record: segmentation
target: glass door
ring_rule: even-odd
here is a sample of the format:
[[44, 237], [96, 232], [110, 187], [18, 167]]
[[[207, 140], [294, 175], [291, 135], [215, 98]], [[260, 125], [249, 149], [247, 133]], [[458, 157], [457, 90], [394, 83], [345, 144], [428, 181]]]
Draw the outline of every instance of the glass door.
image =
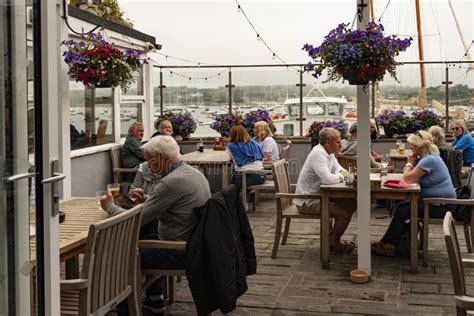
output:
[[[51, 78], [57, 78], [57, 62], [58, 54], [54, 49], [59, 41], [55, 31], [58, 20], [56, 3], [51, 1], [27, 0], [2, 0], [0, 4], [0, 178], [0, 315], [53, 315], [59, 313], [59, 271], [57, 238], [58, 234], [55, 198], [56, 183], [65, 177], [55, 171], [54, 160], [58, 158], [58, 146], [57, 117], [51, 112], [57, 111], [58, 87]], [[52, 49], [52, 53], [47, 53], [47, 48]], [[51, 73], [44, 73], [49, 68]]]

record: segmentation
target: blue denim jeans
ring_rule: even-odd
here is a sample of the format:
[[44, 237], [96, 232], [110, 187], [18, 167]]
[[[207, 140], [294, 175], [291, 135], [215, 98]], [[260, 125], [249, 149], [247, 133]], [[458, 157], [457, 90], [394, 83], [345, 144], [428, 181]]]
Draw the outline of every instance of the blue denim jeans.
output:
[[[253, 174], [248, 174], [246, 175], [247, 185], [255, 185], [262, 184], [264, 183], [266, 179], [266, 175], [264, 174], [252, 173]], [[236, 172], [233, 176], [231, 182], [231, 183], [235, 185], [239, 192], [242, 188], [242, 175], [240, 172]]]
[[[382, 239], [382, 242], [391, 244], [396, 246], [400, 240], [401, 236], [407, 232], [409, 225], [405, 222], [410, 219], [411, 209], [411, 202], [407, 201], [398, 204], [396, 207], [395, 213], [385, 234]], [[430, 218], [443, 219], [447, 211], [452, 211], [455, 207], [452, 205], [430, 205]], [[424, 214], [424, 203], [420, 200], [418, 203], [418, 218], [423, 218]]]

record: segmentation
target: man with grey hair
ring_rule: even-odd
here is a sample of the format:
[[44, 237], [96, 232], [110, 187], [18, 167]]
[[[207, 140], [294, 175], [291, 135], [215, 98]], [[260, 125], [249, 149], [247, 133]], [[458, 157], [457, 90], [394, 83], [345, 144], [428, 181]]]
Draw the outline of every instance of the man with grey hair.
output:
[[[306, 193], [320, 193], [320, 184], [333, 184], [344, 181], [348, 174], [347, 170], [343, 169], [338, 162], [335, 156], [341, 146], [340, 132], [333, 128], [325, 128], [320, 131], [319, 136], [320, 143], [312, 149], [303, 166], [299, 176], [295, 193], [299, 194]], [[354, 243], [341, 242], [341, 238], [351, 220], [352, 215], [356, 209], [356, 204], [353, 199], [347, 199], [340, 198], [336, 199], [331, 199], [329, 205], [329, 216], [336, 219], [330, 233], [330, 250], [342, 253], [351, 253], [355, 246]], [[320, 214], [320, 200], [302, 199], [295, 199], [294, 202], [299, 212], [306, 214]]]
[[[141, 188], [133, 189], [131, 195], [139, 202], [144, 201], [142, 213], [142, 229], [149, 223], [155, 224], [147, 234], [146, 239], [156, 239], [176, 241], [186, 241], [193, 227], [197, 220], [193, 212], [194, 208], [204, 205], [211, 196], [209, 185], [208, 181], [200, 171], [186, 164], [181, 158], [178, 145], [172, 136], [159, 136], [153, 138], [143, 146], [144, 154], [147, 159], [149, 169], [154, 173], [161, 176], [161, 181], [154, 187], [149, 196], [146, 196]], [[146, 269], [184, 269], [184, 251], [165, 249], [141, 249], [141, 266]], [[162, 280], [150, 286], [147, 291], [148, 297], [143, 303], [144, 307], [155, 313], [164, 311]], [[114, 204], [112, 196], [101, 199], [101, 207], [113, 216], [125, 210]]]
[[[350, 126], [349, 131], [350, 135], [348, 139], [342, 141], [342, 146], [340, 152], [341, 154], [350, 155], [357, 155], [357, 123], [355, 122]], [[381, 167], [380, 163], [376, 162], [371, 152], [370, 159], [370, 167], [373, 168], [379, 168]]]
[[[129, 127], [128, 134], [120, 152], [121, 156], [122, 164], [124, 168], [137, 168], [141, 163], [145, 161], [144, 153], [141, 147], [141, 142], [143, 138], [144, 132], [144, 128], [143, 123], [135, 122]], [[132, 183], [135, 177], [135, 173], [130, 173], [128, 177]]]

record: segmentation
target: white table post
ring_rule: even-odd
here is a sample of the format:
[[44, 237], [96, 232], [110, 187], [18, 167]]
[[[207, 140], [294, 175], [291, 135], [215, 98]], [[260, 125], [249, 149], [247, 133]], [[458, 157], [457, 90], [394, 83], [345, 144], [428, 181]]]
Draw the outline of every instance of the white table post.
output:
[[[358, 269], [366, 271], [371, 275], [370, 223], [370, 207], [371, 201], [370, 194], [370, 131], [370, 118], [369, 87], [365, 86], [359, 85], [357, 89], [357, 154], [358, 152], [357, 163], [358, 168], [357, 173], [357, 213], [358, 241]], [[367, 0], [357, 0], [357, 10], [361, 13], [357, 18], [357, 26], [358, 30], [365, 30], [369, 17], [369, 4]]]

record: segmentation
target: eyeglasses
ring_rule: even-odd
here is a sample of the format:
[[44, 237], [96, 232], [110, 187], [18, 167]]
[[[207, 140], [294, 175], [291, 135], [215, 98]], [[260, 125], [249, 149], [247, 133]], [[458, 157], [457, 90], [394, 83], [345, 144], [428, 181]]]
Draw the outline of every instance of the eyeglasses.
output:
[[418, 136], [423, 140], [423, 138], [422, 134], [418, 131], [417, 130], [414, 134]]
[[450, 129], [453, 131], [455, 131], [456, 129], [456, 131], [462, 128], [458, 127], [454, 127]]

